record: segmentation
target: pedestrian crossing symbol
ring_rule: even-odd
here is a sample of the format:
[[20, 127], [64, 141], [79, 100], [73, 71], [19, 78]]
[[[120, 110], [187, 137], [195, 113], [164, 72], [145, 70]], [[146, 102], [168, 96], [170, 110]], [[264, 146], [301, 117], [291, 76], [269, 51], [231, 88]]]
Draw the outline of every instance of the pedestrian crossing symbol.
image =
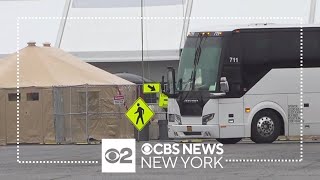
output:
[[131, 123], [135, 126], [138, 131], [141, 131], [145, 126], [151, 119], [154, 115], [154, 113], [143, 99], [139, 97], [133, 104], [126, 113], [127, 118], [129, 119]]

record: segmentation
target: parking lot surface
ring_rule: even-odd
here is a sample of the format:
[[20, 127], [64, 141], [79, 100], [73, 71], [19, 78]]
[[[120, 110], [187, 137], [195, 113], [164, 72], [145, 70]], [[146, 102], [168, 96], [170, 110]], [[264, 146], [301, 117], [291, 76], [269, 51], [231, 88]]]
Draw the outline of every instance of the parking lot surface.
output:
[[[297, 179], [320, 179], [320, 144], [317, 142], [303, 143], [304, 158], [302, 162], [226, 162], [226, 160], [239, 159], [299, 159], [300, 153], [300, 144], [296, 141], [294, 142], [282, 141], [271, 144], [256, 144], [249, 142], [242, 142], [238, 144], [230, 145], [224, 145], [224, 151], [222, 163], [223, 167], [214, 169], [208, 168], [201, 168], [197, 169], [189, 167], [184, 168], [183, 164], [179, 164], [174, 168], [158, 168], [160, 169], [141, 168], [141, 152], [140, 148], [143, 143], [138, 141], [137, 146], [137, 173], [118, 174], [114, 173], [113, 174], [101, 173], [101, 145], [20, 145], [20, 160], [36, 161], [43, 160], [49, 161], [68, 160], [79, 161], [77, 160], [92, 161], [98, 161], [98, 164], [18, 164], [16, 158], [16, 145], [0, 146], [0, 179], [74, 179], [78, 180], [97, 179], [147, 179], [158, 180], [178, 179], [182, 180], [195, 179], [235, 179], [239, 180], [262, 179], [280, 179], [284, 180], [288, 179], [292, 180]], [[212, 144], [217, 142], [208, 142]]]

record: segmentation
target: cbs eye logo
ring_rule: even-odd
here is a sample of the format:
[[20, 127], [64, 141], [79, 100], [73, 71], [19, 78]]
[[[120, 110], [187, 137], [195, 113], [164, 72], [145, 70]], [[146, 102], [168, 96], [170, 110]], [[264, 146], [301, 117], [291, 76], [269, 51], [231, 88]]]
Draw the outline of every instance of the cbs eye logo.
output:
[[144, 143], [141, 148], [142, 153], [145, 155], [150, 155], [151, 154], [153, 149], [151, 144], [147, 143]]
[[116, 149], [113, 148], [108, 150], [105, 153], [105, 160], [110, 163], [117, 163], [119, 160], [119, 163], [132, 163], [132, 160], [128, 159], [129, 158], [132, 156], [132, 150], [129, 148], [124, 148], [120, 150], [120, 152]]

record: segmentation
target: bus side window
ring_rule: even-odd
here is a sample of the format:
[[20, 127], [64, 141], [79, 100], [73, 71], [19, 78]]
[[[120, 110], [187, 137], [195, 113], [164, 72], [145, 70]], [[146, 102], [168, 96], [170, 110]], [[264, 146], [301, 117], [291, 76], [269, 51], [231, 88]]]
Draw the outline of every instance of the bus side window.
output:
[[249, 33], [242, 34], [241, 41], [243, 57], [243, 65], [242, 69], [243, 77], [243, 87], [247, 90], [255, 84], [268, 70], [268, 64], [270, 60], [271, 52], [271, 33], [269, 32], [247, 32]]
[[270, 63], [272, 63], [272, 66], [281, 67], [290, 67], [290, 66], [294, 67], [298, 67], [300, 63], [299, 64], [300, 50], [300, 38], [299, 31], [295, 30], [297, 31], [285, 31], [273, 32], [272, 35], [272, 42], [271, 53]]
[[319, 41], [320, 37], [320, 33], [314, 30], [308, 30], [310, 31], [305, 30], [303, 38], [304, 38], [303, 48], [304, 54], [304, 66], [311, 67], [315, 67], [320, 66], [320, 60], [319, 62], [320, 56], [319, 50], [320, 48], [320, 43]]
[[266, 32], [257, 32], [255, 33], [251, 33], [245, 34], [243, 38], [242, 39], [242, 45], [244, 48], [243, 53], [244, 59], [246, 64], [259, 64], [268, 63], [270, 56], [271, 45], [270, 47], [271, 39], [270, 34]]

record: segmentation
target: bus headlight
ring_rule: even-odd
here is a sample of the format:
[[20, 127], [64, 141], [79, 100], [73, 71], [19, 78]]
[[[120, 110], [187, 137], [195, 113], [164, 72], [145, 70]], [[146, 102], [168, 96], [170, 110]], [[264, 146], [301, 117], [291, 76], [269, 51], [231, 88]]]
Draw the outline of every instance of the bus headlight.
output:
[[182, 124], [181, 121], [181, 116], [176, 114], [169, 114], [169, 122], [177, 122], [180, 126]]
[[181, 116], [180, 115], [176, 115], [176, 121], [180, 126], [182, 124], [181, 120]]
[[202, 119], [202, 125], [206, 125], [207, 123], [208, 122], [213, 119], [215, 114], [213, 112], [212, 114], [208, 114], [203, 116]]

